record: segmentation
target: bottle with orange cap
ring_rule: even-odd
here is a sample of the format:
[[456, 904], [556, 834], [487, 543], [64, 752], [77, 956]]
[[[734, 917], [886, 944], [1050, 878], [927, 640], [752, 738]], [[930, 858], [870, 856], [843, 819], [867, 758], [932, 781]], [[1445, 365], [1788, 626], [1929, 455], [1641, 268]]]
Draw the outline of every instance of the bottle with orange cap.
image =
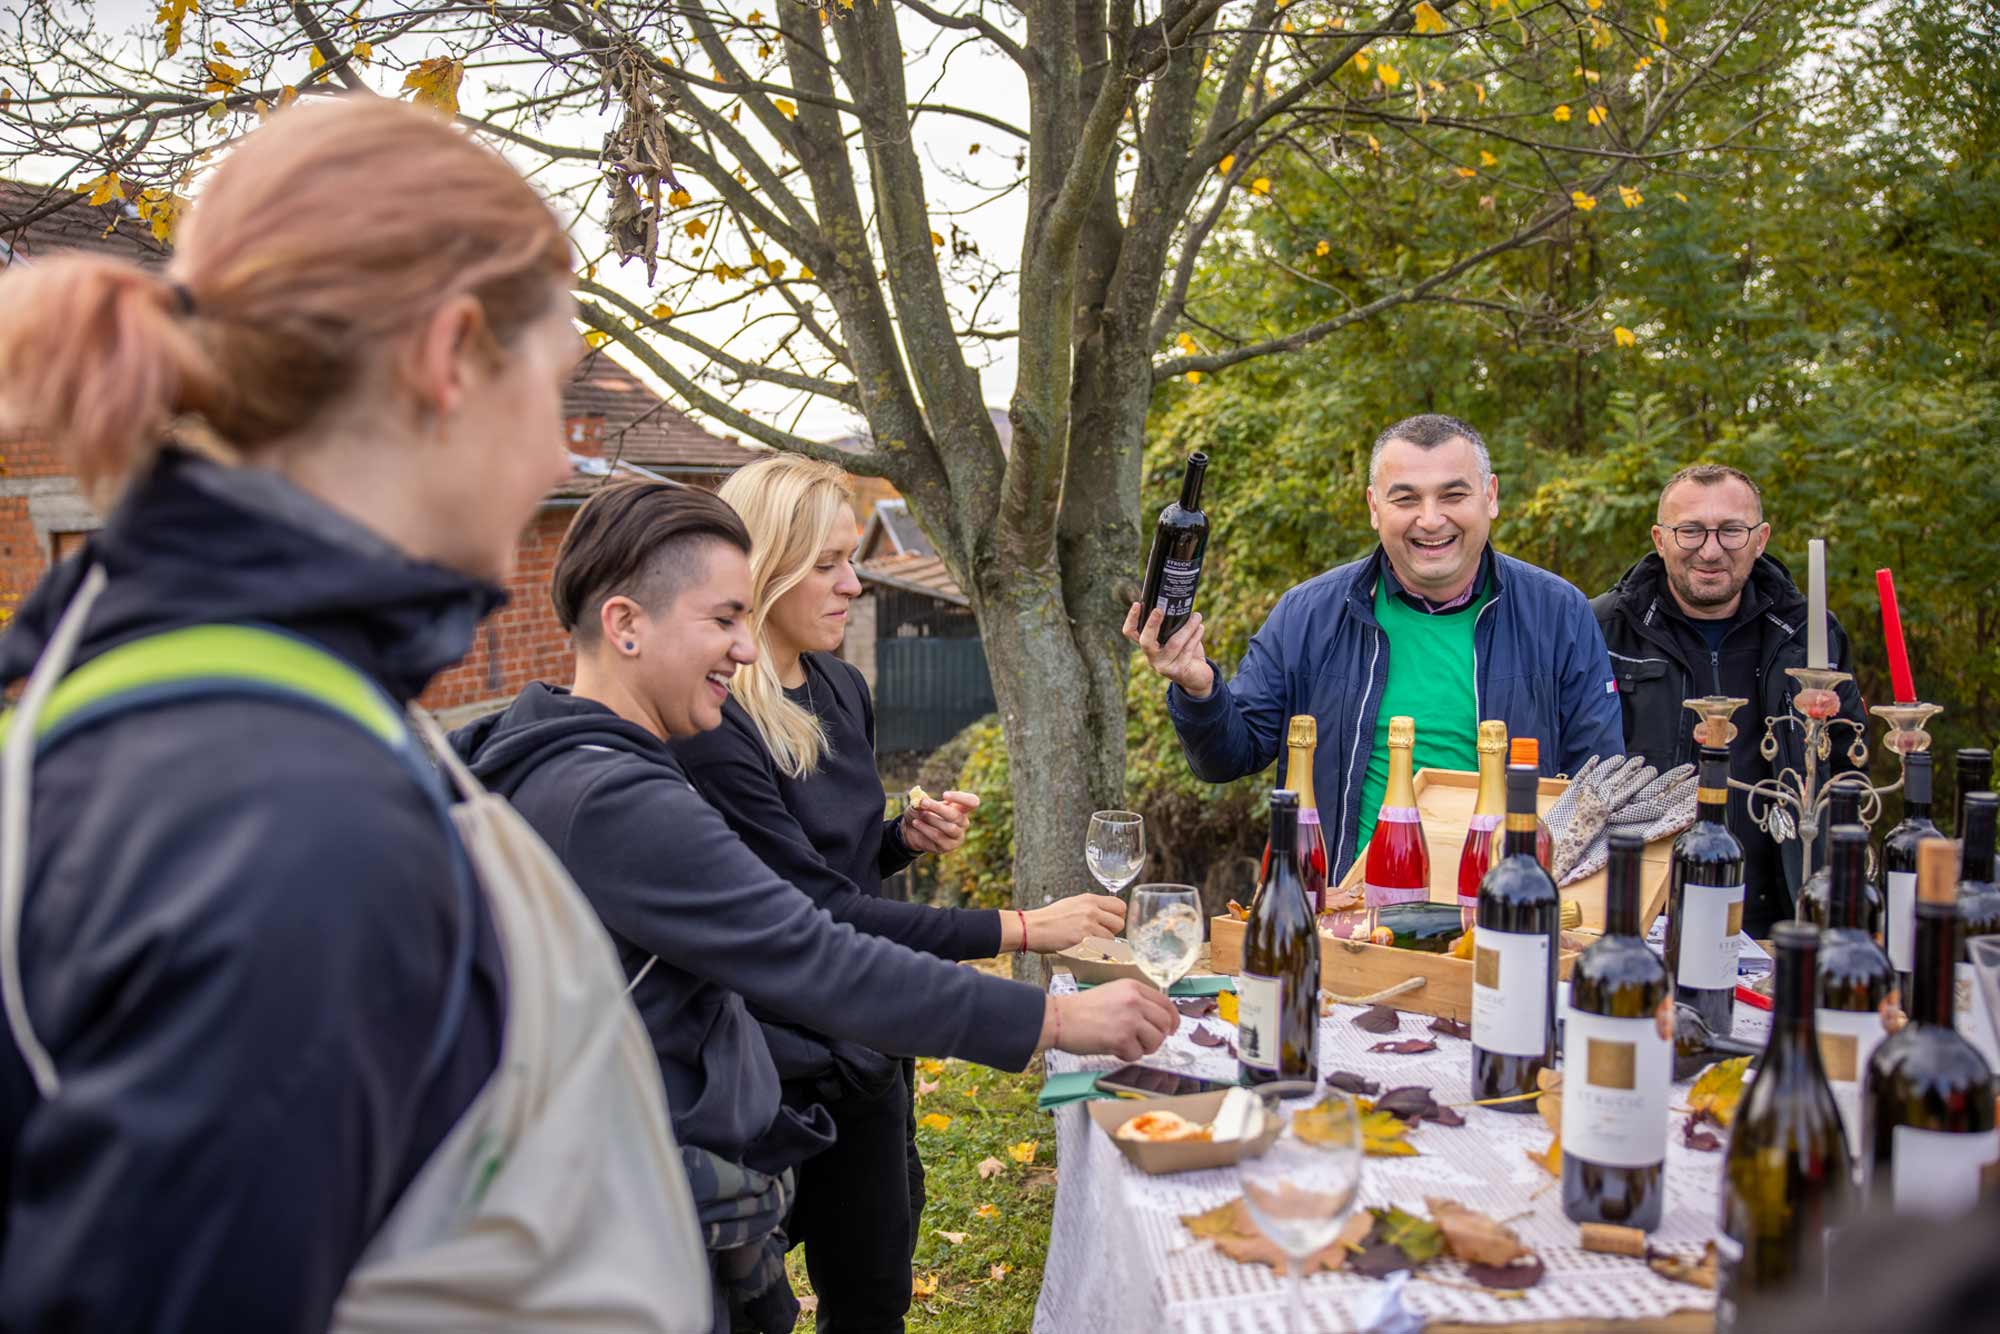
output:
[[[1482, 1100], [1529, 1094], [1537, 1090], [1540, 1071], [1554, 1066], [1555, 998], [1561, 907], [1557, 886], [1537, 854], [1539, 767], [1533, 738], [1514, 738], [1506, 775], [1507, 794], [1502, 853], [1480, 883], [1473, 957], [1472, 1072], [1473, 1097]], [[1536, 1102], [1527, 1099], [1498, 1105], [1497, 1110], [1534, 1115]]]

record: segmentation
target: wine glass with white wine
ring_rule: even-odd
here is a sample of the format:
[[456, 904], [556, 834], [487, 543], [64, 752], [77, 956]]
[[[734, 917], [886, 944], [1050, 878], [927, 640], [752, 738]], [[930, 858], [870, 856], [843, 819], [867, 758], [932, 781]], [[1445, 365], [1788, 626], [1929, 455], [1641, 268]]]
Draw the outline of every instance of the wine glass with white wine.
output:
[[1286, 1331], [1297, 1334], [1303, 1309], [1302, 1265], [1339, 1238], [1346, 1220], [1357, 1202], [1362, 1172], [1363, 1142], [1356, 1107], [1345, 1094], [1307, 1082], [1279, 1082], [1260, 1087], [1267, 1114], [1279, 1117], [1282, 1128], [1277, 1140], [1261, 1155], [1243, 1160], [1238, 1170], [1247, 1212], [1258, 1228], [1287, 1258]]
[[1107, 893], [1121, 894], [1140, 874], [1145, 858], [1144, 818], [1136, 812], [1113, 810], [1092, 813], [1086, 844], [1086, 862], [1092, 876]]
[[1137, 967], [1164, 993], [1191, 970], [1198, 959], [1204, 937], [1198, 892], [1193, 886], [1174, 884], [1146, 884], [1134, 888], [1127, 918], [1127, 937]]

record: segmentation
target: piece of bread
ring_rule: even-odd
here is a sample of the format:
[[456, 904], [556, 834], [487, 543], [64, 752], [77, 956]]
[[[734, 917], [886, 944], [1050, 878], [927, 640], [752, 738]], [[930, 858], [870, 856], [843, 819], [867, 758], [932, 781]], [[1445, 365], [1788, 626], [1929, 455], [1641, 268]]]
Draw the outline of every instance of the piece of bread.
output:
[[1158, 1143], [1207, 1140], [1212, 1136], [1210, 1127], [1196, 1124], [1171, 1111], [1141, 1113], [1125, 1122], [1116, 1132], [1117, 1138], [1141, 1142]]
[[924, 802], [932, 799], [921, 785], [913, 785], [907, 792], [907, 803], [910, 808], [917, 808]]

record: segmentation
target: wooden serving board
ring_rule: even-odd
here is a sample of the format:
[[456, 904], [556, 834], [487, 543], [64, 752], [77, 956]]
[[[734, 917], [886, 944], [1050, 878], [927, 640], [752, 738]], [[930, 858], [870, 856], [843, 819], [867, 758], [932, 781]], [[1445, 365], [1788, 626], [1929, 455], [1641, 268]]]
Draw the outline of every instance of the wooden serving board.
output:
[[[1321, 936], [1321, 986], [1336, 998], [1368, 996], [1413, 978], [1423, 978], [1423, 986], [1381, 1001], [1399, 1010], [1470, 1020], [1473, 963], [1452, 957]], [[1431, 902], [1456, 903], [1459, 858], [1477, 795], [1477, 773], [1423, 768], [1412, 779], [1431, 861]], [[1665, 907], [1670, 878], [1672, 842], [1670, 838], [1649, 843], [1643, 858], [1642, 934]], [[1583, 932], [1601, 933], [1604, 922], [1606, 874], [1603, 870], [1561, 890], [1562, 899], [1578, 904]], [[1244, 924], [1229, 915], [1210, 920], [1211, 968], [1228, 975], [1240, 970]], [[1540, 808], [1545, 812], [1568, 787], [1567, 779], [1544, 779], [1540, 783]], [[1348, 890], [1361, 884], [1365, 861], [1358, 858], [1338, 885]], [[1558, 960], [1558, 975], [1567, 979], [1576, 955], [1564, 952]]]

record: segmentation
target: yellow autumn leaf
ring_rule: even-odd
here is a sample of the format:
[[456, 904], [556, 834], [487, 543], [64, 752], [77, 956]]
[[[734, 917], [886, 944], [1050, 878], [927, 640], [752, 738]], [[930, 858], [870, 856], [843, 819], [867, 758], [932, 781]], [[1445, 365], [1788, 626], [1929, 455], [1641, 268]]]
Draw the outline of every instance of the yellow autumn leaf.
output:
[[1592, 126], [1601, 125], [1606, 118], [1606, 112], [1604, 107], [1594, 105], [1587, 110], [1587, 122]]
[[692, 202], [690, 193], [684, 189], [675, 189], [669, 193], [667, 200], [669, 206], [677, 208], [689, 206]]
[[947, 1131], [952, 1123], [952, 1118], [940, 1113], [929, 1113], [917, 1121], [918, 1127], [940, 1133]]
[[1595, 197], [1581, 190], [1574, 190], [1571, 197], [1573, 206], [1579, 211], [1588, 212], [1596, 207], [1597, 201]]
[[942, 247], [944, 243], [944, 238], [934, 230], [929, 233], [931, 242], [934, 247]]
[[1709, 1113], [1720, 1125], [1727, 1126], [1732, 1122], [1735, 1111], [1744, 1091], [1744, 1083], [1750, 1057], [1738, 1057], [1711, 1066], [1695, 1080], [1687, 1100], [1691, 1111]]
[[148, 190], [143, 193], [135, 207], [142, 221], [146, 222], [155, 238], [164, 243], [171, 243], [190, 202], [184, 197], [165, 190]]
[[1460, 177], [1469, 179], [1476, 177], [1477, 173], [1474, 169], [1466, 167], [1459, 167], [1454, 169], [1456, 174]]
[[253, 104], [253, 112], [261, 119], [267, 118], [271, 112], [271, 105], [264, 99], [258, 97]]
[[277, 108], [282, 109], [288, 107], [297, 101], [300, 95], [298, 90], [295, 86], [287, 85], [282, 87], [277, 102]]
[[604, 347], [610, 340], [610, 335], [600, 330], [590, 330], [585, 333], [584, 338], [586, 345], [594, 350]]
[[314, 70], [322, 68], [326, 63], [324, 55], [316, 45], [309, 53], [309, 67]]
[[209, 120], [218, 120], [227, 115], [229, 109], [226, 101], [219, 100], [209, 106], [206, 115]]
[[787, 267], [784, 261], [773, 260], [766, 263], [764, 267], [767, 274], [771, 279], [776, 280], [783, 276]]
[[1365, 1156], [1417, 1156], [1419, 1151], [1405, 1139], [1411, 1126], [1389, 1112], [1374, 1110], [1372, 1107], [1359, 1118]]
[[1475, 82], [1471, 85], [1474, 91], [1478, 104], [1484, 106], [1488, 97], [1483, 84]]
[[1255, 194], [1267, 196], [1270, 192], [1271, 184], [1267, 177], [1258, 177], [1253, 180], [1249, 188]]
[[1199, 384], [1202, 379], [1202, 372], [1195, 370], [1190, 370], [1184, 373], [1184, 378], [1188, 384]]
[[1545, 1151], [1540, 1155], [1524, 1150], [1528, 1160], [1559, 1180], [1562, 1175], [1562, 1155], [1560, 1135], [1554, 1136]]
[[1480, 154], [1481, 165], [1490, 168], [1494, 167], [1498, 165], [1498, 159], [1490, 151], [1482, 150]]
[[1238, 1023], [1238, 999], [1233, 989], [1219, 993], [1217, 997], [1218, 1017], [1224, 1022], [1233, 1026]]
[[1234, 154], [1227, 154], [1218, 161], [1215, 168], [1218, 174], [1227, 175], [1233, 167], [1235, 159]]
[[798, 275], [798, 278], [802, 281], [810, 282], [814, 280], [814, 272], [807, 266], [801, 265]]
[[1631, 329], [1621, 326], [1616, 326], [1613, 331], [1614, 340], [1617, 346], [1629, 348], [1635, 346], [1637, 341], [1636, 336]]
[[215, 54], [223, 56], [230, 56], [232, 53], [226, 42], [221, 40], [217, 40], [212, 43], [212, 49]]
[[1627, 208], [1635, 208], [1644, 202], [1643, 194], [1637, 189], [1620, 184], [1618, 191], [1622, 204]]
[[760, 43], [757, 49], [757, 54], [759, 59], [770, 59], [773, 53], [773, 49], [769, 43]]
[[229, 65], [219, 60], [204, 59], [203, 66], [210, 79], [204, 86], [203, 91], [225, 94], [236, 90], [246, 77], [246, 71]]
[[673, 308], [663, 303], [652, 307], [649, 312], [653, 318], [661, 320], [670, 319], [673, 315]]
[[196, 8], [196, 0], [162, 0], [156, 13], [155, 22], [163, 26], [166, 56], [171, 57], [178, 53], [183, 37], [183, 27], [186, 16]]
[[692, 239], [699, 239], [707, 234], [708, 226], [704, 220], [694, 219], [687, 222], [683, 229], [686, 235]]
[[1642, 73], [1651, 67], [1653, 62], [1651, 56], [1642, 56], [1635, 62], [1634, 71]]
[[1007, 1150], [1008, 1155], [1014, 1162], [1025, 1165], [1033, 1162], [1036, 1156], [1038, 1148], [1038, 1140], [1029, 1140], [1010, 1145]]
[[1393, 88], [1399, 85], [1401, 81], [1401, 75], [1399, 71], [1386, 63], [1378, 63], [1376, 70], [1378, 79], [1387, 87]]
[[1371, 60], [1368, 50], [1364, 48], [1354, 54], [1353, 63], [1357, 70], [1364, 74], [1369, 71]]
[[437, 57], [421, 62], [407, 73], [402, 88], [415, 90], [414, 101], [419, 104], [429, 106], [448, 115], [456, 115], [459, 109], [458, 92], [465, 70], [463, 61], [450, 57]]
[[353, 47], [353, 54], [355, 58], [366, 64], [371, 62], [374, 51], [373, 44], [369, 42], [360, 42]]
[[744, 276], [743, 270], [719, 260], [710, 271], [718, 281], [731, 281], [739, 279]]
[[1324, 257], [1330, 252], [1330, 243], [1325, 240], [1320, 240], [1315, 247], [1315, 256]]
[[772, 98], [772, 107], [788, 120], [795, 118], [797, 107], [793, 101], [783, 98]]
[[1445, 32], [1449, 27], [1439, 12], [1431, 3], [1418, 3], [1413, 12], [1413, 29], [1416, 33], [1428, 35]]
[[929, 1275], [913, 1276], [912, 1281], [911, 1295], [916, 1298], [928, 1298], [936, 1295], [939, 1285], [939, 1277], [934, 1273]]
[[1554, 120], [1559, 123], [1568, 122], [1571, 118], [1571, 108], [1566, 104], [1556, 106], [1552, 114]]
[[974, 1210], [975, 1217], [985, 1220], [990, 1220], [1000, 1216], [1000, 1211], [997, 1206], [991, 1203], [983, 1203]]
[[1197, 351], [1197, 345], [1190, 333], [1182, 332], [1175, 338], [1175, 344], [1178, 349], [1185, 354], [1192, 355]]
[[109, 173], [77, 187], [78, 194], [88, 192], [90, 196], [88, 203], [94, 206], [100, 206], [126, 199], [122, 183], [115, 173]]
[[760, 23], [764, 17], [761, 10], [753, 9], [746, 17], [746, 23], [753, 25]]
[[1669, 30], [1666, 20], [1658, 15], [1654, 15], [1650, 21], [1659, 41], [1663, 44], [1668, 40]]
[[1689, 202], [1688, 197], [1683, 193], [1679, 191], [1674, 191], [1674, 197], [1680, 202], [1685, 203]]
[[1605, 0], [1587, 0], [1588, 8], [1593, 12], [1601, 10]]

